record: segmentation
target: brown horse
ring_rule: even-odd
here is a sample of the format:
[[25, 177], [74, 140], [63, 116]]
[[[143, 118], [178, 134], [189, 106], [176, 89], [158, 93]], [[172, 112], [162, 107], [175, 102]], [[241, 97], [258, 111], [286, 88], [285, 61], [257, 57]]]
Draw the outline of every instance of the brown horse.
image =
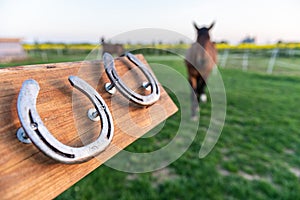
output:
[[116, 44], [106, 43], [104, 39], [104, 37], [101, 38], [102, 50], [103, 48], [102, 52], [104, 53], [106, 52], [112, 54], [116, 54], [118, 56], [123, 55], [121, 54], [125, 53], [125, 50], [122, 44]]
[[185, 63], [187, 67], [188, 73], [188, 78], [190, 83], [193, 90], [191, 94], [192, 102], [192, 119], [197, 119], [198, 114], [196, 113], [199, 109], [199, 101], [206, 102], [207, 96], [206, 98], [205, 90], [206, 82], [214, 66], [217, 61], [217, 51], [214, 44], [210, 39], [209, 31], [214, 27], [214, 21], [209, 27], [205, 27], [199, 28], [195, 23], [193, 24], [197, 32], [197, 41], [188, 49], [186, 54]]

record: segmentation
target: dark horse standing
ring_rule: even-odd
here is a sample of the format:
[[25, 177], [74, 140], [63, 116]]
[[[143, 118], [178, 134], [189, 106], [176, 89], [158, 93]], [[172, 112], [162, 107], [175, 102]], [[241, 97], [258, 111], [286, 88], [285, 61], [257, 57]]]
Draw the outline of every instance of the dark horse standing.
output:
[[122, 55], [124, 52], [125, 54], [125, 50], [122, 44], [116, 44], [106, 43], [104, 39], [104, 37], [102, 37], [101, 40], [102, 50], [103, 54], [106, 52], [112, 54], [116, 54], [118, 56]]
[[206, 98], [205, 90], [206, 82], [217, 60], [217, 51], [214, 44], [210, 39], [209, 31], [211, 30], [214, 25], [214, 21], [209, 27], [205, 27], [199, 28], [194, 22], [194, 26], [197, 32], [197, 41], [188, 49], [186, 54], [185, 63], [187, 67], [188, 73], [188, 78], [192, 88], [194, 89], [191, 95], [192, 101], [192, 119], [197, 119], [199, 106], [199, 100], [206, 102], [207, 96]]

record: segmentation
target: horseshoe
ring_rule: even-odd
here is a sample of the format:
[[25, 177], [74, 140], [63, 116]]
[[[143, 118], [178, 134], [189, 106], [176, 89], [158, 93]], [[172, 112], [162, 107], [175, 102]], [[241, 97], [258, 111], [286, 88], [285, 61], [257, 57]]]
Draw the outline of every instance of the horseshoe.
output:
[[146, 106], [154, 104], [159, 98], [160, 96], [160, 90], [158, 84], [158, 83], [154, 77], [144, 64], [139, 60], [132, 54], [130, 53], [126, 53], [125, 56], [132, 62], [141, 70], [148, 80], [148, 83], [143, 83], [142, 85], [145, 89], [150, 88], [152, 93], [146, 96], [141, 95], [135, 92], [126, 86], [122, 80], [119, 77], [116, 71], [113, 57], [108, 53], [104, 53], [103, 58], [103, 59], [105, 70], [111, 82], [112, 83], [106, 83], [105, 86], [106, 91], [110, 93], [110, 94], [114, 94], [116, 90], [116, 89], [125, 97], [135, 103], [141, 105]]
[[94, 105], [97, 112], [101, 119], [101, 123], [102, 129], [100, 134], [94, 142], [82, 147], [72, 147], [64, 144], [59, 141], [51, 134], [43, 123], [36, 109], [36, 100], [40, 89], [38, 84], [35, 80], [31, 79], [24, 81], [19, 94], [17, 104], [17, 109], [20, 122], [22, 127], [18, 129], [17, 134], [18, 139], [24, 143], [32, 143], [47, 156], [57, 161], [68, 164], [81, 163], [89, 160], [99, 154], [107, 148], [113, 138], [114, 128], [112, 117], [108, 108], [101, 96], [87, 83], [81, 79], [75, 76], [70, 76], [69, 81], [71, 85], [86, 95]]

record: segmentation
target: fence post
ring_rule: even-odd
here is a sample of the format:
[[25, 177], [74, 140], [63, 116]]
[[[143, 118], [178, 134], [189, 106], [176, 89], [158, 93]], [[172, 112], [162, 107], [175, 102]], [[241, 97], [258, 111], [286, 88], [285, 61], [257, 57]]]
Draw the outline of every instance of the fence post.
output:
[[243, 58], [242, 67], [243, 71], [247, 71], [248, 65], [248, 55], [249, 51], [247, 48], [244, 53]]
[[55, 49], [57, 50], [57, 55], [59, 56], [63, 56], [63, 50], [60, 48]]
[[42, 60], [44, 61], [48, 61], [48, 56], [46, 51], [42, 51], [41, 54]]
[[288, 53], [289, 57], [293, 57], [295, 53], [294, 49], [293, 48], [289, 48], [288, 51]]
[[221, 67], [225, 68], [227, 60], [229, 54], [229, 50], [227, 49], [223, 51], [225, 52], [223, 53], [220, 65]]
[[267, 71], [268, 74], [272, 74], [276, 59], [277, 55], [279, 51], [278, 47], [277, 49], [276, 47], [272, 52], [271, 58], [270, 58]]

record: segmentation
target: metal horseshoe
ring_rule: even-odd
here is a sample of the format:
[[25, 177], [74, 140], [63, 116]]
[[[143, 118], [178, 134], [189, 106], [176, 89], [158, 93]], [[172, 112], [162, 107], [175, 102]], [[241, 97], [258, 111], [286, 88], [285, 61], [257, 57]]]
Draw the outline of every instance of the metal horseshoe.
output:
[[114, 94], [116, 89], [125, 97], [135, 103], [141, 105], [145, 106], [154, 104], [159, 98], [160, 96], [160, 89], [158, 83], [154, 77], [144, 64], [139, 60], [132, 54], [130, 53], [126, 53], [125, 56], [132, 62], [141, 70], [148, 80], [147, 84], [146, 82], [141, 85], [146, 89], [150, 88], [152, 93], [146, 96], [141, 95], [135, 92], [126, 86], [122, 80], [119, 77], [116, 71], [114, 62], [114, 58], [108, 53], [104, 53], [103, 58], [103, 59], [105, 70], [111, 82], [112, 83], [106, 83], [105, 86], [106, 91], [110, 93], [110, 94]]
[[106, 149], [112, 140], [114, 131], [114, 127], [111, 114], [107, 106], [101, 96], [87, 83], [81, 79], [75, 76], [70, 76], [69, 81], [71, 85], [86, 95], [93, 103], [97, 112], [101, 119], [102, 130], [96, 141], [82, 147], [73, 147], [65, 145], [56, 139], [48, 130], [43, 123], [36, 109], [36, 100], [40, 89], [38, 84], [35, 80], [31, 79], [24, 82], [19, 94], [17, 104], [18, 115], [22, 126], [17, 132], [17, 136], [19, 140], [25, 143], [32, 143], [46, 155], [55, 160], [63, 163], [70, 164], [85, 162], [96, 156]]

